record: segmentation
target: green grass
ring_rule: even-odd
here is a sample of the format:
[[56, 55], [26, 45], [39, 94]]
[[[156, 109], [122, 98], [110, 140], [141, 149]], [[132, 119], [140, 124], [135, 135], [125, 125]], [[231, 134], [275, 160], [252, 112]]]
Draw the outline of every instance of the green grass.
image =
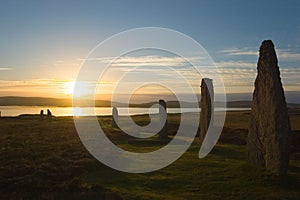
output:
[[246, 163], [245, 152], [244, 146], [218, 144], [207, 158], [199, 160], [197, 156], [199, 149], [197, 144], [194, 144], [179, 160], [167, 167], [159, 171], [146, 174], [128, 174], [119, 172], [106, 168], [105, 170], [99, 167], [85, 173], [83, 179], [90, 183], [99, 183], [120, 193], [127, 199], [209, 199], [281, 199], [285, 198], [298, 199], [300, 194], [298, 191], [300, 187], [299, 161], [292, 160], [289, 175], [285, 178], [275, 177], [264, 171], [251, 166]]
[[[205, 159], [198, 159], [200, 145], [197, 138], [184, 155], [174, 163], [165, 168], [158, 171], [144, 174], [130, 174], [117, 171], [103, 165], [93, 158], [82, 145], [76, 132], [72, 118], [64, 117], [55, 118], [51, 120], [41, 120], [35, 117], [5, 118], [0, 118], [0, 199], [40, 198], [57, 199], [104, 199], [109, 196], [121, 196], [126, 199], [218, 199], [300, 199], [300, 161], [292, 157], [287, 177], [278, 177], [248, 164], [245, 157], [246, 153], [245, 145], [234, 145], [237, 141], [244, 137], [248, 124], [248, 112], [230, 112], [227, 116], [222, 142], [218, 143], [210, 154]], [[125, 149], [142, 152], [154, 150], [162, 146], [134, 147], [126, 143], [129, 137], [116, 128], [111, 128], [111, 117], [100, 117], [99, 121], [109, 138]], [[180, 115], [169, 115], [169, 130], [175, 133], [180, 119]], [[136, 116], [133, 120], [142, 125], [148, 124], [149, 120], [148, 116]], [[299, 120], [299, 115], [295, 114], [291, 119], [293, 127]]]

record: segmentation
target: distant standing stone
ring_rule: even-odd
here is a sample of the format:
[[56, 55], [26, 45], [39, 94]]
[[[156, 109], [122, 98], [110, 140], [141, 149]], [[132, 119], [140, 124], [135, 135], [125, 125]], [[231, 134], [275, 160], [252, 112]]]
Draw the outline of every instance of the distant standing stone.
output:
[[113, 107], [112, 110], [112, 126], [114, 127], [118, 127], [118, 109], [115, 107]]
[[42, 109], [40, 112], [40, 118], [44, 118], [44, 111]]
[[52, 118], [52, 114], [50, 110], [48, 108], [47, 110], [47, 118]]
[[257, 67], [258, 73], [255, 82], [255, 89], [253, 95], [252, 109], [250, 117], [250, 123], [247, 141], [248, 159], [251, 163], [263, 167], [277, 175], [283, 175], [287, 173], [289, 159], [290, 137], [291, 131], [290, 122], [285, 97], [281, 81], [277, 58], [274, 46], [271, 40], [263, 41], [263, 42], [260, 48], [259, 57]]
[[211, 121], [213, 118], [213, 112], [214, 106], [213, 108], [214, 96], [214, 92], [212, 79], [207, 78], [203, 78], [201, 82], [201, 105], [200, 124], [200, 140], [202, 143], [204, 139], [208, 130], [209, 125]]
[[162, 127], [161, 131], [160, 129], [159, 136], [160, 140], [163, 140], [168, 139], [167, 128], [167, 108], [166, 104], [164, 100], [159, 100], [159, 117], [160, 127]]

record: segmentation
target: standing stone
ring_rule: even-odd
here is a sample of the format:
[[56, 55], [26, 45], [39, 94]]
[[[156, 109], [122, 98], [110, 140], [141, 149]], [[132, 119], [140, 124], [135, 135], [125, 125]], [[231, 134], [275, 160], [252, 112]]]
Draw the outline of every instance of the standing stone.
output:
[[162, 127], [161, 131], [160, 129], [159, 136], [160, 140], [163, 140], [168, 139], [167, 128], [167, 108], [166, 104], [164, 100], [159, 100], [159, 117], [160, 127]]
[[209, 125], [211, 121], [212, 119], [213, 121], [213, 112], [214, 106], [213, 108], [214, 96], [214, 92], [212, 79], [207, 78], [203, 78], [201, 82], [201, 105], [200, 124], [200, 134], [199, 138], [202, 143], [208, 130]]
[[290, 133], [291, 133], [290, 126], [290, 122], [285, 97], [281, 81], [277, 58], [276, 53], [274, 49], [274, 45], [271, 40], [263, 41], [263, 42], [260, 48], [258, 64], [257, 65], [258, 74], [255, 83], [255, 89], [253, 95], [252, 109], [250, 117], [250, 122], [247, 142], [248, 158], [249, 162], [262, 167], [277, 175], [283, 175], [287, 173], [289, 159]]
[[116, 107], [113, 107], [112, 110], [112, 126], [116, 128], [117, 126], [118, 128], [118, 111]]
[[41, 119], [44, 118], [44, 111], [42, 109], [40, 112], [40, 117]]
[[48, 108], [47, 110], [47, 118], [51, 119], [52, 117], [52, 113]]

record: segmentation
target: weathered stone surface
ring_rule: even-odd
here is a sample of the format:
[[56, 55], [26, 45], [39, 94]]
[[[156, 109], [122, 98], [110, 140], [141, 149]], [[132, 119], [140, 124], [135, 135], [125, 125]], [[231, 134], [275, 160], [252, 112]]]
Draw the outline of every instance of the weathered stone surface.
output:
[[164, 100], [159, 100], [159, 121], [162, 128], [159, 133], [159, 138], [162, 140], [168, 139], [167, 128], [167, 108], [166, 104]]
[[112, 110], [112, 126], [114, 127], [118, 127], [118, 109], [115, 107], [113, 107]]
[[199, 137], [201, 142], [203, 142], [204, 139], [208, 129], [210, 122], [213, 118], [213, 112], [214, 92], [212, 79], [207, 78], [203, 78], [201, 82], [201, 105], [200, 124], [200, 133]]
[[257, 67], [258, 73], [255, 82], [255, 89], [253, 95], [252, 109], [250, 117], [250, 122], [247, 141], [248, 159], [251, 163], [265, 168], [275, 174], [279, 175], [283, 175], [287, 173], [289, 159], [290, 137], [291, 132], [290, 127], [290, 122], [285, 97], [281, 81], [277, 58], [273, 43], [269, 40], [263, 42], [260, 48], [259, 57]]

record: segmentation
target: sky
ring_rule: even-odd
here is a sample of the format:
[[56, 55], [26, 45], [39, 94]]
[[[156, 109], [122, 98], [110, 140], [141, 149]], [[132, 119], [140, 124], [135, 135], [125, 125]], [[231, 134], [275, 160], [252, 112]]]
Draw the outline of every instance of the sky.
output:
[[[220, 71], [227, 93], [252, 93], [256, 71], [256, 66], [259, 46], [263, 40], [270, 39], [275, 43], [283, 83], [285, 91], [300, 91], [300, 11], [300, 1], [290, 1], [258, 0], [246, 1], [230, 0], [226, 1], [216, 0], [210, 1], [190, 0], [186, 1], [166, 0], [154, 0], [150, 1], [142, 0], [105, 1], [81, 0], [76, 1], [58, 0], [48, 1], [44, 0], [10, 1], [0, 0], [0, 96], [34, 96], [63, 98], [71, 96], [73, 86], [82, 63], [92, 49], [101, 42], [115, 34], [134, 28], [151, 27], [160, 27], [176, 30], [194, 39], [206, 50]], [[110, 93], [118, 83], [122, 74], [139, 63], [148, 62], [139, 71], [138, 76], [132, 77], [125, 83], [129, 85], [142, 84], [144, 78], [159, 75], [159, 79], [165, 79], [171, 84], [180, 86], [180, 81], [166, 73], [167, 67], [174, 67], [187, 76], [193, 86], [199, 89], [201, 77], [190, 68], [189, 64], [184, 62], [176, 55], [159, 51], [143, 51], [126, 54], [113, 65], [100, 82], [103, 86], [99, 91], [99, 96]], [[140, 89], [139, 93], [163, 93], [169, 90], [153, 84]], [[182, 86], [180, 92], [185, 93], [186, 89]], [[88, 87], [83, 84], [84, 90], [88, 91]]]

